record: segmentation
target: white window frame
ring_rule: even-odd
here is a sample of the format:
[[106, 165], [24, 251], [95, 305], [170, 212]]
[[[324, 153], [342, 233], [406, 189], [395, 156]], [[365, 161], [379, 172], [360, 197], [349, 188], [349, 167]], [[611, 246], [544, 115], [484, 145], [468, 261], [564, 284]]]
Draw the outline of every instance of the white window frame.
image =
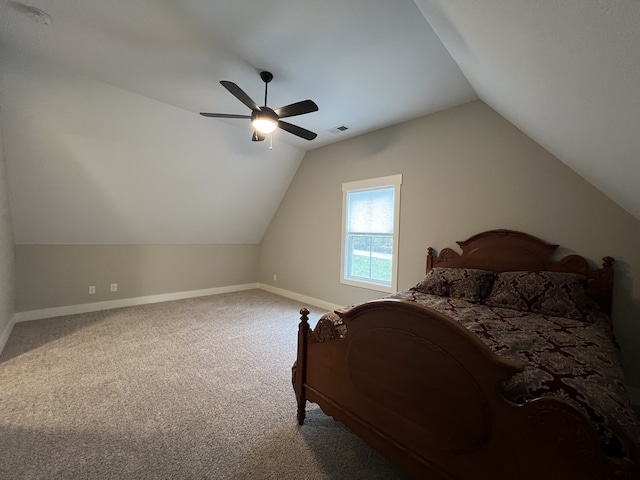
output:
[[[397, 292], [398, 276], [399, 226], [400, 208], [400, 195], [402, 180], [402, 174], [394, 175], [358, 181], [343, 183], [342, 188], [343, 195], [342, 222], [341, 256], [340, 283], [353, 286], [389, 293], [393, 293]], [[346, 251], [347, 243], [347, 198], [348, 193], [358, 191], [380, 189], [394, 187], [394, 207], [392, 261], [392, 278], [390, 286], [378, 283], [374, 281], [358, 280], [346, 277], [347, 269], [345, 263], [347, 259], [347, 255]]]

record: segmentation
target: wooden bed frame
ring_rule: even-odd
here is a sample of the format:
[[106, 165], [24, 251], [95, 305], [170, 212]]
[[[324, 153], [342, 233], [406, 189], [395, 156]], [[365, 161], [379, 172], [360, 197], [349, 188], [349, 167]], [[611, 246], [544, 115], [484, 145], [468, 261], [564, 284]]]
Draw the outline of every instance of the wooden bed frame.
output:
[[[341, 339], [332, 322], [321, 320], [313, 331], [309, 327], [307, 309], [302, 309], [299, 329], [297, 363], [294, 381], [298, 405], [298, 423], [304, 424], [306, 401], [316, 402], [325, 413], [344, 424], [366, 442], [414, 478], [467, 480], [471, 478], [512, 479], [640, 479], [640, 466], [627, 460], [607, 457], [601, 450], [595, 429], [584, 415], [563, 401], [545, 398], [519, 405], [507, 401], [501, 393], [498, 383], [524, 368], [521, 364], [494, 353], [476, 335], [448, 317], [421, 305], [396, 300], [384, 299], [367, 302], [351, 310], [343, 319], [348, 333]], [[604, 309], [610, 312], [613, 283], [612, 257], [605, 257], [602, 269], [592, 269], [582, 256], [570, 255], [557, 261], [550, 259], [557, 247], [527, 234], [508, 230], [493, 230], [476, 235], [460, 244], [462, 255], [447, 247], [435, 258], [430, 247], [427, 259], [427, 268], [438, 266], [476, 268], [495, 271], [555, 271], [581, 273], [592, 279], [588, 292]]]

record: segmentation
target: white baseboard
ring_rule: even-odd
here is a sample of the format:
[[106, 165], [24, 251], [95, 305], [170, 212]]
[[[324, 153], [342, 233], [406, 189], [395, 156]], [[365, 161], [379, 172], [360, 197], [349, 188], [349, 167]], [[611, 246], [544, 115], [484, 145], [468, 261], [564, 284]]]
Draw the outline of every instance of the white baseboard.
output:
[[265, 284], [259, 283], [258, 288], [266, 291], [310, 305], [329, 311], [340, 308], [344, 305], [339, 305], [335, 304], [311, 297]]
[[107, 301], [35, 310], [21, 312], [15, 313], [15, 322], [19, 322], [50, 318], [68, 315], [120, 308], [124, 307], [155, 303], [225, 293], [259, 288], [259, 284], [253, 283], [251, 284], [246, 284], [197, 290], [130, 298]]
[[118, 308], [205, 296], [254, 289], [260, 289], [313, 306], [327, 310], [334, 310], [342, 306], [268, 285], [259, 283], [245, 284], [214, 288], [137, 297], [83, 304], [49, 308], [29, 311], [17, 312], [0, 334], [0, 352], [1, 354], [11, 333], [15, 323], [43, 319], [53, 318], [68, 315], [78, 314]]
[[5, 346], [12, 331], [14, 323], [15, 323], [15, 314], [9, 321], [2, 332], [0, 334], [0, 354], [1, 354]]
[[334, 310], [342, 306], [301, 294], [260, 283], [254, 283], [206, 289], [130, 298], [66, 306], [19, 312], [15, 314], [14, 320], [5, 330], [0, 338], [0, 346], [2, 341], [6, 341], [14, 323], [90, 312], [169, 301], [253, 289], [257, 288], [326, 310]]
[[[260, 289], [313, 306], [329, 311], [341, 308], [342, 306], [287, 290], [260, 283], [238, 285], [155, 295], [84, 304], [67, 306], [20, 312], [16, 313], [0, 334], [0, 352], [1, 354], [11, 333], [15, 323], [20, 322], [41, 319], [52, 318], [60, 316], [98, 311], [168, 301], [254, 289]], [[627, 387], [630, 400], [633, 405], [640, 406], [640, 389]]]

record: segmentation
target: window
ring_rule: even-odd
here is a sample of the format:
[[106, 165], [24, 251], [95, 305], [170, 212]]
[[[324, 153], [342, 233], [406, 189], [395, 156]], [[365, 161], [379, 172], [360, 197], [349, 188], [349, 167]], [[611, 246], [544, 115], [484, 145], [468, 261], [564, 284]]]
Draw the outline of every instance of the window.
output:
[[341, 283], [387, 292], [395, 292], [397, 287], [398, 228], [399, 220], [400, 187], [402, 182], [402, 174], [343, 184], [343, 219]]

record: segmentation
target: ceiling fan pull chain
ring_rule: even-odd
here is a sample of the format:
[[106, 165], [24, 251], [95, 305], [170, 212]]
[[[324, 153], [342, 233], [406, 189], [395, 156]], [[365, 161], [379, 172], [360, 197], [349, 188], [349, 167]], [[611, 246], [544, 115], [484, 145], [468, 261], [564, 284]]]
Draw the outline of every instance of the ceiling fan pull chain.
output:
[[273, 134], [270, 134], [270, 141], [269, 150], [272, 150], [273, 148]]

